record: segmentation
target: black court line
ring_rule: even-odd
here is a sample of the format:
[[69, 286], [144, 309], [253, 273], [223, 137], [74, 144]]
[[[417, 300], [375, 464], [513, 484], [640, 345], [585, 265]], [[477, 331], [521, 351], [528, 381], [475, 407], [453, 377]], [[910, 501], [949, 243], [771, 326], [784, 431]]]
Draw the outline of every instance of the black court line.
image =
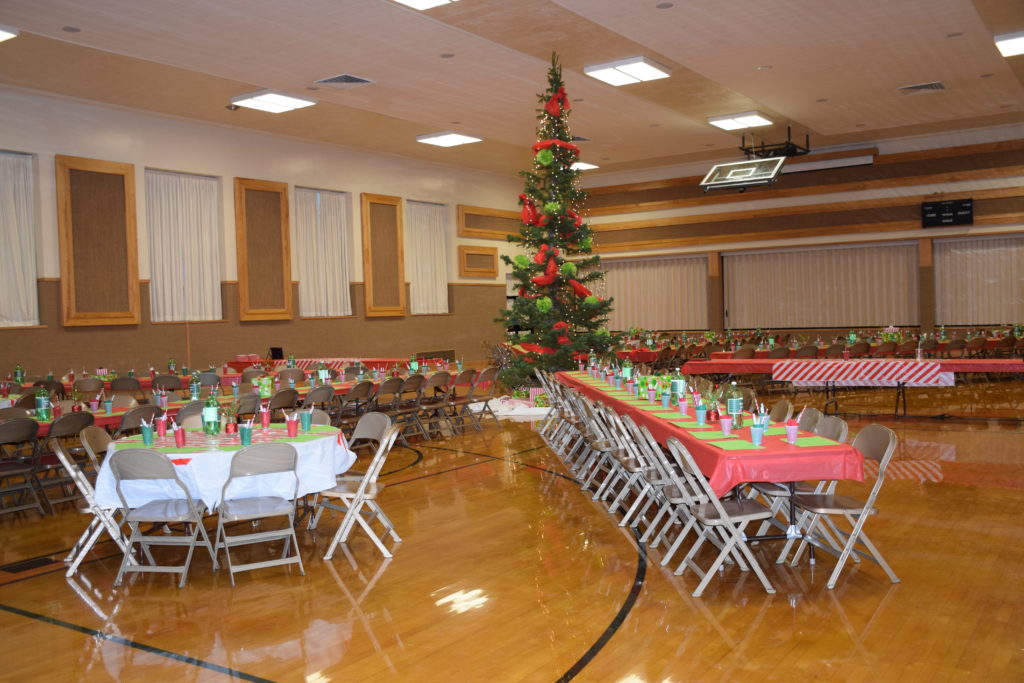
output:
[[420, 463], [423, 458], [423, 453], [419, 450], [408, 445], [406, 448], [416, 453], [416, 458], [411, 462], [406, 465], [390, 471], [379, 474], [380, 477], [394, 474], [410, 468]]
[[[497, 456], [460, 449], [454, 449], [437, 446], [425, 446], [428, 448], [472, 455], [487, 458], [491, 460], [504, 461], [519, 465], [523, 467], [536, 470], [574, 482], [579, 483], [576, 479], [568, 475], [537, 465], [535, 465], [506, 457]], [[511, 454], [514, 456], [546, 448], [545, 446], [538, 446]]]
[[601, 635], [587, 651], [558, 679], [556, 683], [564, 683], [573, 679], [589, 664], [615, 634], [630, 613], [638, 598], [645, 580], [647, 565], [646, 549], [640, 541], [640, 536], [638, 530], [634, 528], [633, 532], [638, 544], [638, 552], [636, 573], [631, 588], [618, 612]]
[[0, 609], [13, 614], [64, 628], [97, 638], [104, 639], [125, 646], [187, 664], [193, 665], [241, 680], [262, 683], [275, 683], [270, 679], [264, 678], [251, 674], [196, 658], [176, 653], [111, 634], [25, 610], [6, 605], [0, 603]]

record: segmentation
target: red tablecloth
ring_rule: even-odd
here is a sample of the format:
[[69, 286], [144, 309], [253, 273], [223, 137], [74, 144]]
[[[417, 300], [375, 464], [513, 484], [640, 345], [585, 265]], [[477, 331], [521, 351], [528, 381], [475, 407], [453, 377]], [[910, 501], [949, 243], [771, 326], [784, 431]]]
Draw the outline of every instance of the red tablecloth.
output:
[[783, 359], [756, 359], [697, 360], [688, 361], [682, 368], [684, 374], [771, 374], [774, 364]]
[[[688, 361], [683, 367], [684, 374], [772, 374], [776, 364], [784, 362], [797, 362], [784, 359], [760, 359], [699, 360]], [[941, 373], [989, 372], [994, 373], [1017, 373], [1024, 372], [1024, 360], [1018, 359], [933, 359], [921, 361], [907, 360], [892, 362], [928, 363], [937, 365]], [[840, 363], [853, 364], [863, 361], [859, 360], [842, 361], [838, 360], [806, 359], [798, 362], [811, 364], [827, 364]]]
[[[337, 358], [309, 358], [295, 359], [296, 367], [305, 370], [313, 369], [321, 362], [332, 369], [341, 371], [343, 367], [352, 365], [358, 362], [370, 368], [385, 369], [397, 366], [402, 369], [406, 369], [409, 359], [396, 357], [390, 358], [373, 358], [339, 357]], [[226, 364], [239, 372], [252, 367], [263, 361], [231, 361]], [[275, 370], [284, 368], [287, 362], [286, 360], [273, 360]], [[426, 360], [435, 365], [444, 359], [430, 358], [432, 359], [418, 359], [421, 363]]]
[[649, 363], [657, 360], [660, 349], [653, 350], [645, 349], [634, 349], [632, 350], [615, 352], [619, 359], [624, 360], [628, 357], [633, 362]]
[[[664, 444], [668, 437], [675, 436], [688, 449], [716, 492], [721, 495], [742, 482], [780, 482], [831, 479], [863, 480], [863, 457], [851, 445], [838, 443], [816, 446], [801, 446], [789, 444], [782, 436], [765, 435], [762, 449], [724, 450], [694, 435], [714, 431], [718, 427], [692, 428], [682, 426], [658, 415], [657, 411], [644, 409], [654, 404], [629, 398], [625, 391], [615, 391], [606, 383], [579, 372], [561, 372], [556, 374], [560, 381], [593, 399], [605, 403], [621, 414], [628, 414], [636, 423], [646, 425], [658, 442]], [[740, 439], [749, 440], [749, 427], [736, 430]]]

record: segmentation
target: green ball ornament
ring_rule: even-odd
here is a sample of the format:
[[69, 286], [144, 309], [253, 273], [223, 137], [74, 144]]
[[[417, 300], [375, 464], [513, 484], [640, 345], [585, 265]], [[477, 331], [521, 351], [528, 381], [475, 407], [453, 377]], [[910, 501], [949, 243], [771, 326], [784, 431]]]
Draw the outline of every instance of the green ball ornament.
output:
[[592, 238], [588, 236], [580, 240], [578, 244], [580, 249], [587, 250], [591, 249], [592, 245]]
[[604, 328], [600, 328], [602, 329], [599, 329], [595, 332], [596, 336], [604, 338], [606, 338], [610, 336], [610, 334], [608, 330]]
[[517, 266], [521, 268], [527, 268], [529, 265], [529, 260], [525, 255], [519, 254], [514, 257], [514, 261]]
[[551, 164], [554, 160], [554, 155], [550, 149], [543, 149], [538, 151], [535, 157], [537, 163], [543, 166], [547, 166]]
[[544, 212], [553, 215], [557, 214], [561, 212], [561, 204], [557, 202], [546, 202], [543, 208]]
[[592, 295], [584, 298], [584, 304], [591, 306], [596, 306], [599, 302], [598, 298]]
[[553, 304], [552, 300], [548, 297], [541, 297], [536, 300], [536, 307], [541, 313], [545, 313], [549, 312], [553, 308]]
[[560, 269], [563, 275], [570, 277], [576, 276], [577, 271], [577, 267], [575, 263], [570, 262], [566, 262], [561, 265]]

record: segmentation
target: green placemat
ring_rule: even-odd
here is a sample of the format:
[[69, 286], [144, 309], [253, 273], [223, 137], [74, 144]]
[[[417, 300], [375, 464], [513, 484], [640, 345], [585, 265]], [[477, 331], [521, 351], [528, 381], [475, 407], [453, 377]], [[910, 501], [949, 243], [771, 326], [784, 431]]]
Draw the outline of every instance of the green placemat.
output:
[[723, 434], [721, 430], [715, 430], [713, 431], [706, 431], [702, 432], [698, 431], [691, 431], [689, 435], [701, 440], [708, 441], [726, 439], [739, 439], [738, 435], [734, 433], [727, 436]]
[[669, 420], [672, 424], [680, 427], [691, 428], [697, 428], [698, 426], [695, 420], [689, 418], [685, 418], [677, 416], [674, 418], [670, 418]]
[[804, 447], [811, 446], [824, 446], [839, 445], [835, 441], [819, 436], [811, 436], [807, 437], [798, 437], [795, 445]]
[[769, 427], [765, 432], [766, 435], [785, 435], [786, 432], [785, 427]]
[[646, 411], [653, 412], [660, 412], [669, 411], [678, 414], [678, 411], [672, 411], [663, 407], [660, 402], [654, 404], [644, 401], [640, 406], [641, 409]]
[[681, 418], [680, 414], [676, 411], [670, 409], [668, 410], [660, 409], [662, 410], [652, 411], [655, 416], [665, 419]]
[[766, 447], [755, 445], [750, 441], [739, 439], [734, 440], [720, 441], [713, 441], [709, 443], [723, 450], [738, 450], [759, 449], [763, 449]]

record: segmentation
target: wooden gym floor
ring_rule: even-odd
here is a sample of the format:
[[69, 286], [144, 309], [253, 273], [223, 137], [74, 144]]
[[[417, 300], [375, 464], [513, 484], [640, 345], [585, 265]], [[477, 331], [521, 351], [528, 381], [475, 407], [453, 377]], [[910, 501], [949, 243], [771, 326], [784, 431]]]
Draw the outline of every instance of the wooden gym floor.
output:
[[[853, 681], [1024, 680], [1024, 383], [1018, 381], [960, 387], [940, 392], [910, 391], [910, 413], [963, 417], [891, 419], [892, 392], [854, 392], [842, 398], [854, 431], [875, 420], [894, 427], [901, 447], [881, 494], [880, 511], [865, 527], [903, 581], [892, 585], [875, 566], [848, 567], [834, 591], [824, 589], [833, 561], [819, 553], [818, 566], [778, 567], [769, 548], [755, 550], [779, 593], [767, 596], [754, 577], [730, 568], [698, 599], [691, 598], [694, 576], [674, 577], [601, 507], [584, 495], [527, 424], [511, 424], [395, 450], [385, 468], [383, 503], [404, 539], [387, 562], [358, 531], [348, 549], [326, 563], [321, 556], [338, 519], [325, 517], [318, 533], [298, 532], [308, 575], [277, 567], [240, 575], [232, 589], [226, 571], [212, 572], [209, 557], [198, 550], [186, 588], [179, 590], [170, 576], [145, 575], [111, 586], [120, 558], [113, 543], [104, 543], [74, 579], [65, 579], [61, 559], [87, 520], [66, 504], [56, 516], [10, 515], [0, 519], [0, 624], [4, 637], [0, 678], [13, 681], [50, 680], [301, 681], [619, 681], [833, 680]], [[844, 483], [842, 491], [862, 495], [867, 485]]]

